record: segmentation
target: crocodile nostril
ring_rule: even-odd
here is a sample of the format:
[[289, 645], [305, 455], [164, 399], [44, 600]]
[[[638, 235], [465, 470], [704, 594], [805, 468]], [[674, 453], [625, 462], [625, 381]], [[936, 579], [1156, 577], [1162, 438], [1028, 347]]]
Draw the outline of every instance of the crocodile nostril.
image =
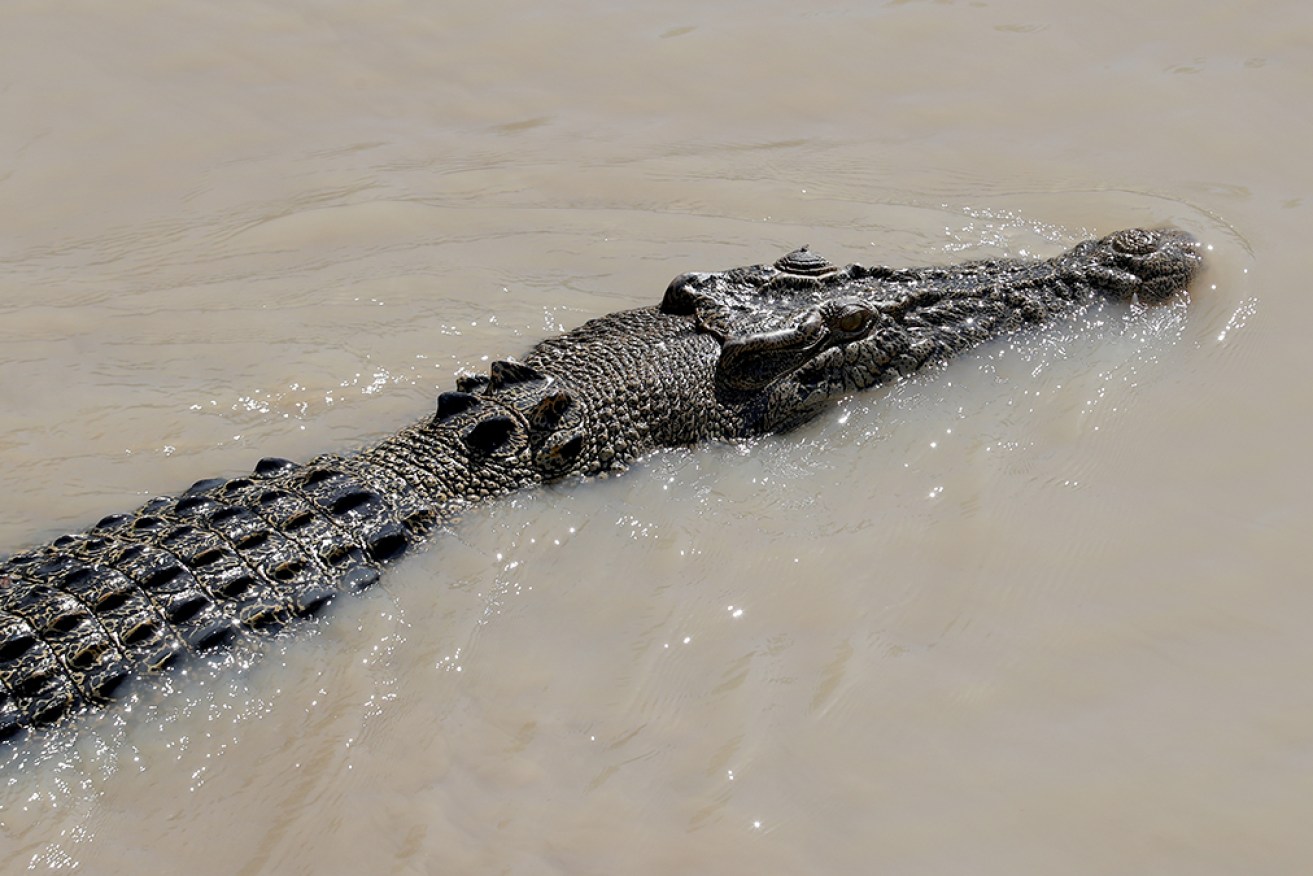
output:
[[1154, 232], [1144, 229], [1126, 229], [1114, 235], [1111, 242], [1116, 250], [1131, 255], [1146, 255], [1155, 251], [1158, 247], [1158, 238]]

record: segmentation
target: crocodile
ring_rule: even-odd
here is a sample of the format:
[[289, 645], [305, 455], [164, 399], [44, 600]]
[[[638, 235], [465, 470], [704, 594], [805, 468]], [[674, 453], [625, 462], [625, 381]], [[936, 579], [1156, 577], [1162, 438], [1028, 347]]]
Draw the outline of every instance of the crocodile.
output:
[[1125, 230], [1083, 242], [1050, 260], [1001, 258], [940, 267], [901, 268], [834, 265], [805, 247], [768, 264], [680, 275], [670, 283], [660, 304], [605, 315], [533, 347], [522, 358], [493, 361], [486, 374], [462, 373], [423, 418], [357, 452], [321, 455], [301, 465], [282, 458], [262, 458], [250, 473], [199, 481], [176, 496], [161, 497], [0, 561], [0, 738], [10, 738], [121, 698], [129, 680], [157, 677], [184, 658], [266, 638], [320, 613], [339, 595], [369, 588], [384, 568], [449, 526], [469, 507], [525, 487], [619, 470], [657, 448], [736, 440], [790, 430], [816, 417], [835, 397], [894, 381], [991, 338], [1068, 313], [1100, 297], [1158, 304], [1184, 290], [1203, 262], [1194, 239], [1175, 228]]

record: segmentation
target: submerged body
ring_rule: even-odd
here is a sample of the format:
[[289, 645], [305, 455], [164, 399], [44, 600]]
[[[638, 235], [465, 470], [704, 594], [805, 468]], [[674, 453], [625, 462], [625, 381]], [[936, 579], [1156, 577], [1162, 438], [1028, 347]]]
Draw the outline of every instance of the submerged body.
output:
[[0, 562], [0, 736], [52, 721], [83, 707], [108, 701], [132, 676], [156, 674], [180, 658], [249, 635], [267, 635], [320, 610], [337, 594], [370, 586], [382, 568], [474, 503], [534, 484], [614, 470], [659, 447], [741, 438], [792, 428], [814, 417], [833, 397], [885, 383], [996, 336], [1065, 312], [1099, 295], [1159, 302], [1184, 288], [1201, 263], [1192, 240], [1176, 230], [1136, 230], [1088, 241], [1051, 260], [990, 260], [949, 267], [907, 269], [836, 267], [803, 249], [770, 264], [677, 277], [658, 306], [609, 314], [534, 347], [519, 361], [495, 362], [487, 375], [458, 377], [456, 390], [440, 395], [436, 413], [355, 454], [321, 456], [302, 466], [279, 458], [262, 460], [251, 475], [200, 481], [180, 496], [161, 498]]

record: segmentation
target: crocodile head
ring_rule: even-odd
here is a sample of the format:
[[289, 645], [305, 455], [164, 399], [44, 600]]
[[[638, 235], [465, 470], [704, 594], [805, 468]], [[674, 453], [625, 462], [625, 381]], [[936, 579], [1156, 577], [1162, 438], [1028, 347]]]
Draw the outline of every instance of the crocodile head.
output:
[[723, 272], [683, 274], [670, 283], [661, 306], [663, 313], [692, 315], [698, 330], [718, 338], [721, 347], [716, 369], [716, 393], [721, 402], [739, 411], [749, 432], [781, 431], [811, 419], [832, 397], [893, 380], [984, 340], [1045, 319], [1099, 296], [1158, 304], [1184, 289], [1202, 263], [1195, 241], [1182, 231], [1169, 229], [1129, 229], [1082, 243], [1052, 260], [995, 259], [939, 268], [903, 269], [833, 265], [804, 247], [770, 264], [742, 267]]

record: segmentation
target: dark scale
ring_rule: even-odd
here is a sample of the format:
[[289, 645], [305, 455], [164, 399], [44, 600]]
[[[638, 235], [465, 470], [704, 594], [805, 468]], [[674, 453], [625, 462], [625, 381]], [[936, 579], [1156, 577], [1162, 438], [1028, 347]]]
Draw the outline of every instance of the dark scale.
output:
[[50, 646], [80, 696], [89, 701], [106, 700], [129, 674], [130, 665], [115, 641], [89, 607], [67, 591], [39, 583], [23, 582], [16, 585], [7, 605], [8, 611], [24, 619], [41, 639]]
[[377, 563], [396, 559], [406, 551], [410, 544], [410, 535], [402, 524], [394, 517], [393, 510], [380, 494], [336, 468], [314, 468], [298, 480], [291, 481], [319, 512], [339, 526], [343, 531], [355, 534], [368, 557]]
[[352, 474], [368, 484], [381, 495], [390, 496], [395, 517], [415, 542], [429, 536], [438, 521], [434, 504], [422, 482], [406, 471], [388, 464], [386, 460], [375, 457], [363, 471], [357, 471], [351, 464], [350, 459], [344, 460], [344, 466], [351, 468]]
[[339, 591], [336, 581], [355, 567], [369, 562], [363, 546], [352, 533], [341, 528], [312, 501], [294, 489], [302, 479], [299, 465], [276, 468], [270, 477], [248, 480], [236, 487], [222, 490], [227, 507], [244, 509], [241, 513], [219, 510], [211, 520], [211, 526], [224, 534], [235, 552], [241, 556], [254, 577], [270, 584], [283, 593], [293, 616], [317, 614]]
[[[80, 705], [81, 701], [68, 674], [63, 670], [51, 646], [26, 619], [14, 613], [0, 610], [0, 684], [5, 694], [4, 706], [0, 711], [0, 734], [10, 735], [26, 723], [45, 723]], [[6, 595], [18, 595], [17, 589], [6, 590]], [[16, 715], [18, 720], [9, 722]]]
[[230, 634], [217, 619], [232, 619], [253, 630], [275, 630], [286, 624], [293, 614], [288, 600], [266, 582], [253, 575], [236, 550], [224, 539], [215, 540], [215, 531], [205, 526], [204, 511], [220, 507], [216, 501], [192, 493], [175, 502], [171, 500], [152, 502], [153, 514], [144, 516], [115, 531], [120, 538], [162, 551], [169, 558], [142, 583], [148, 594], [159, 594], [166, 618], [173, 624], [200, 623], [200, 632], [194, 637], [183, 636], [194, 648], [206, 648], [222, 642]]
[[225, 643], [238, 634], [234, 620], [219, 613], [212, 598], [207, 594], [184, 564], [175, 555], [150, 545], [137, 543], [128, 545], [110, 559], [114, 567], [134, 582], [149, 599], [159, 607], [164, 620], [191, 652], [201, 652]]
[[165, 619], [161, 605], [155, 602], [129, 577], [107, 564], [107, 555], [115, 544], [103, 538], [78, 534], [68, 548], [68, 553], [24, 571], [28, 579], [71, 594], [94, 615], [98, 622], [114, 641], [126, 661], [138, 671], [156, 671], [170, 664], [184, 646]]

